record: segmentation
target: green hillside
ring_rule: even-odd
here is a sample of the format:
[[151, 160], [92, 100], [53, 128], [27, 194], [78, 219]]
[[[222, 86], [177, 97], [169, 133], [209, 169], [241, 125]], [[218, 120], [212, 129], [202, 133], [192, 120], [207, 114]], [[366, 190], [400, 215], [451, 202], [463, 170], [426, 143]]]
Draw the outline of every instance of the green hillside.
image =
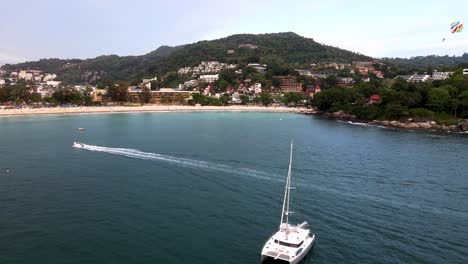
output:
[[[101, 56], [91, 59], [82, 60], [76, 59], [69, 60], [53, 59], [45, 59], [38, 61], [3, 66], [4, 69], [13, 70], [30, 68], [58, 74], [60, 79], [67, 83], [94, 83], [99, 80], [112, 80], [123, 79], [127, 80], [151, 76], [175, 70], [185, 66], [194, 66], [202, 61], [211, 60], [238, 64], [258, 62], [268, 64], [283, 64], [296, 67], [305, 66], [311, 63], [324, 62], [350, 62], [354, 60], [370, 60], [370, 57], [333, 47], [320, 44], [309, 38], [305, 38], [294, 33], [288, 32], [286, 33], [260, 34], [241, 34], [215, 40], [199, 42], [175, 47], [163, 46], [152, 52], [141, 56], [125, 56], [121, 57], [116, 55]], [[228, 53], [228, 50], [233, 50], [233, 53]], [[251, 44], [244, 48], [245, 44]]]

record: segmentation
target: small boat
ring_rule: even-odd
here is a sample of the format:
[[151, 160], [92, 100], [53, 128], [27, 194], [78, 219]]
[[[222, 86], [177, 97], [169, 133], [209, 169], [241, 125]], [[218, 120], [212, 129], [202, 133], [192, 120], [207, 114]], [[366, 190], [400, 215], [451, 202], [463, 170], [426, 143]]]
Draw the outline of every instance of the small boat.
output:
[[78, 131], [82, 131], [86, 130], [86, 128], [77, 128]]
[[79, 148], [84, 148], [85, 146], [83, 143], [75, 142], [74, 141], [72, 147]]
[[284, 198], [280, 225], [278, 231], [267, 241], [262, 250], [261, 257], [262, 262], [269, 258], [276, 260], [281, 260], [293, 264], [299, 263], [307, 254], [313, 246], [315, 239], [315, 234], [311, 233], [307, 222], [304, 222], [298, 225], [293, 225], [289, 224], [289, 216], [291, 213], [289, 209], [289, 205], [291, 185], [291, 169], [292, 161], [293, 145], [291, 142], [291, 147], [289, 167], [286, 182]]

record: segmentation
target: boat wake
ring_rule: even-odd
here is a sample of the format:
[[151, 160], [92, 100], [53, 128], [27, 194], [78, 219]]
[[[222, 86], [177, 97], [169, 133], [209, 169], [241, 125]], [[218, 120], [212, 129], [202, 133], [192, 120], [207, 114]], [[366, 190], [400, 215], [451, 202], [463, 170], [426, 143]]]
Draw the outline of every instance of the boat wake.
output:
[[77, 142], [74, 142], [72, 146], [75, 148], [84, 149], [89, 151], [102, 152], [132, 158], [146, 160], [151, 160], [175, 164], [182, 167], [192, 168], [196, 168], [204, 170], [212, 170], [234, 174], [249, 176], [266, 180], [276, 180], [271, 175], [265, 172], [247, 168], [240, 168], [222, 164], [178, 157], [155, 153], [145, 152], [133, 149], [121, 148], [114, 148], [99, 146], [89, 145]]

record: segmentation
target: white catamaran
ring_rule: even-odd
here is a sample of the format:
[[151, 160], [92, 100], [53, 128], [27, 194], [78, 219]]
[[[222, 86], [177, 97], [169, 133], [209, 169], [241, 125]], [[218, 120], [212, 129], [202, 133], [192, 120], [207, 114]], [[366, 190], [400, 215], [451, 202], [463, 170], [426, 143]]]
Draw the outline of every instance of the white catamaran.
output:
[[315, 238], [315, 234], [311, 234], [307, 222], [297, 225], [293, 225], [289, 224], [289, 217], [290, 213], [289, 206], [291, 183], [291, 168], [292, 162], [293, 144], [291, 143], [290, 159], [288, 173], [286, 180], [286, 184], [280, 225], [278, 230], [266, 243], [263, 248], [261, 253], [262, 261], [268, 258], [278, 259], [294, 264], [299, 263], [307, 254], [313, 245]]

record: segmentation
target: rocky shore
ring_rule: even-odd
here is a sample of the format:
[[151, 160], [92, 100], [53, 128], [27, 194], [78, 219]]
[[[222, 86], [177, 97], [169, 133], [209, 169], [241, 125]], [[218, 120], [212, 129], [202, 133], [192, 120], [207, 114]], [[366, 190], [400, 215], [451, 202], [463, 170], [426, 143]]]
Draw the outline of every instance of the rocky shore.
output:
[[381, 126], [391, 128], [409, 130], [441, 131], [442, 132], [468, 133], [468, 119], [460, 120], [459, 124], [457, 125], [446, 126], [445, 124], [438, 124], [434, 121], [430, 121], [420, 122], [410, 119], [404, 121], [400, 120], [374, 120], [370, 121], [366, 120], [361, 120], [357, 119], [354, 115], [348, 114], [343, 111], [340, 111], [332, 113], [325, 113], [317, 111], [310, 111], [304, 114], [310, 114], [322, 116], [328, 118], [345, 121], [349, 121], [353, 123], [359, 123], [377, 126]]

